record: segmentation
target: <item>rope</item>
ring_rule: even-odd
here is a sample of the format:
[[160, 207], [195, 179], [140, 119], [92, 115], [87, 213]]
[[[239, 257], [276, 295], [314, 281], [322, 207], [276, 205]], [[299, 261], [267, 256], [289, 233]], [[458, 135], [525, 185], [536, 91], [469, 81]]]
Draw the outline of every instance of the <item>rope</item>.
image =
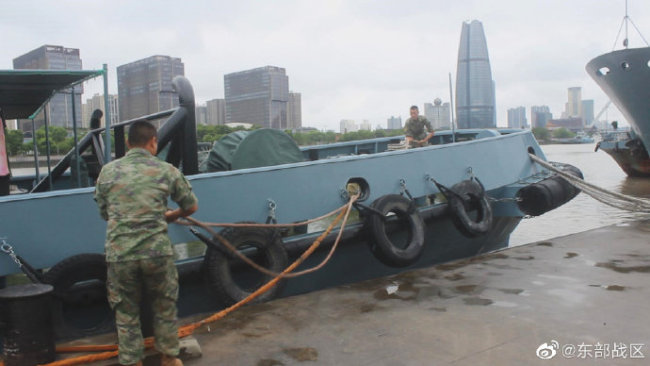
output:
[[[333, 212], [340, 212], [324, 232], [319, 236], [305, 252], [289, 266], [270, 281], [239, 302], [208, 317], [200, 321], [180, 327], [178, 333], [179, 339], [193, 334], [195, 330], [202, 326], [213, 322], [223, 318], [230, 313], [250, 302], [273, 287], [281, 280], [286, 277], [315, 251], [338, 223], [343, 219], [339, 233], [333, 246], [333, 249], [337, 247], [341, 237], [352, 206], [358, 197], [357, 195], [351, 197], [348, 203]], [[43, 366], [69, 366], [82, 364], [109, 359], [118, 356], [118, 345], [84, 345], [80, 346], [57, 347], [56, 353], [77, 352], [91, 352], [108, 351], [101, 353], [82, 356], [62, 360], [42, 365]], [[319, 269], [328, 261], [334, 251], [332, 249], [327, 258], [318, 266], [302, 272], [313, 271]], [[154, 341], [153, 336], [145, 339], [144, 343], [146, 349], [153, 347]], [[201, 224], [206, 227], [211, 225], [191, 219]], [[259, 224], [267, 227], [275, 225]], [[0, 361], [0, 366], [4, 365]], [[249, 226], [251, 224], [242, 224]]]
[[587, 182], [580, 178], [567, 173], [560, 169], [532, 154], [529, 155], [531, 159], [542, 166], [556, 173], [573, 185], [581, 190], [593, 198], [605, 204], [619, 209], [628, 211], [650, 213], [650, 200], [626, 195], [617, 192], [611, 191]]

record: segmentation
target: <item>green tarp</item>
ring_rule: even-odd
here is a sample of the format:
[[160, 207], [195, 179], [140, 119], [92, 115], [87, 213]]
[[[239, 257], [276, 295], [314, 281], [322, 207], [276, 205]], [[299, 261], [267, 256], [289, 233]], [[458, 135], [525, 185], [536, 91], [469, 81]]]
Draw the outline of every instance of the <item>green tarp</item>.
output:
[[303, 161], [303, 155], [294, 140], [283, 131], [271, 129], [259, 129], [252, 131], [236, 131], [225, 136], [215, 142], [207, 158], [201, 166], [201, 172], [210, 172], [234, 170], [291, 163]]

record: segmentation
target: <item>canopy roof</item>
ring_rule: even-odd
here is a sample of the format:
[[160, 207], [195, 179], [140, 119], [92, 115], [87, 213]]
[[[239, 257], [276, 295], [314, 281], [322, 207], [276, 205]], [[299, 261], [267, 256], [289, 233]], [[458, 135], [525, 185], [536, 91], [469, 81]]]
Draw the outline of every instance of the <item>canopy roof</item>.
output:
[[104, 70], [0, 70], [0, 105], [5, 119], [25, 119], [34, 118], [44, 104], [58, 91], [69, 88], [86, 80], [103, 74]]

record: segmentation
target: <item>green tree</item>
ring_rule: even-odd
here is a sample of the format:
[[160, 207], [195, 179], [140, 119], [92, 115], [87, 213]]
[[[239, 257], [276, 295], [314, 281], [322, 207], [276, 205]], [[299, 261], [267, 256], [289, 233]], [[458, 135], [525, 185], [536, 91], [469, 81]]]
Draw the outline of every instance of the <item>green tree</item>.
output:
[[21, 153], [23, 150], [22, 146], [23, 144], [23, 132], [20, 130], [8, 130], [6, 136], [6, 141], [7, 153], [12, 156]]
[[560, 128], [553, 131], [552, 136], [555, 138], [571, 138], [576, 136], [576, 134], [572, 132], [565, 128]]
[[547, 129], [543, 127], [537, 127], [532, 129], [532, 131], [536, 139], [540, 142], [549, 142], [550, 140], [550, 131]]

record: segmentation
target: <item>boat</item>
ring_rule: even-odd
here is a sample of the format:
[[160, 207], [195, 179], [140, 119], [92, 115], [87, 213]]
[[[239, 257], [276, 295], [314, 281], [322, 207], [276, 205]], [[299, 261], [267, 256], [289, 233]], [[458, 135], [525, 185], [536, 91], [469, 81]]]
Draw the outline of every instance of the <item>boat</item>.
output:
[[[650, 82], [650, 47], [634, 48], [628, 48], [628, 39], [626, 34], [624, 42], [625, 49], [617, 50], [599, 56], [591, 60], [586, 66], [586, 71], [605, 93], [621, 112], [630, 126], [631, 131], [620, 131], [615, 123], [613, 129], [602, 134], [602, 140], [596, 145], [596, 150], [603, 150], [611, 156], [628, 176], [650, 177], [650, 110], [649, 106], [650, 90], [648, 86]], [[624, 23], [630, 20], [626, 12]]]
[[[258, 261], [266, 268], [277, 273], [319, 239], [322, 245], [297, 270], [307, 269], [321, 262], [341, 235], [336, 253], [322, 269], [299, 277], [284, 280], [282, 286], [276, 286], [264, 299], [310, 292], [319, 289], [399, 273], [403, 271], [508, 248], [510, 235], [525, 216], [543, 214], [571, 200], [580, 192], [564, 180], [531, 160], [530, 153], [545, 160], [545, 154], [529, 130], [472, 129], [436, 132], [426, 147], [396, 150], [388, 148], [403, 141], [403, 136], [300, 147], [301, 160], [261, 166], [243, 165], [233, 170], [200, 172], [197, 151], [193, 88], [185, 77], [176, 77], [172, 84], [181, 104], [177, 108], [91, 130], [45, 176], [12, 177], [12, 184], [29, 192], [0, 196], [0, 287], [12, 285], [26, 272], [32, 280], [51, 284], [54, 288], [56, 337], [63, 340], [111, 330], [113, 326], [105, 297], [105, 265], [103, 258], [106, 224], [101, 219], [93, 199], [94, 187], [78, 183], [91, 180], [104, 163], [124, 155], [125, 129], [136, 120], [161, 120], [158, 156], [180, 168], [188, 178], [199, 200], [200, 210], [192, 217], [204, 223], [295, 223], [296, 227], [281, 230], [264, 227], [228, 227], [219, 232], [243, 255]], [[179, 316], [213, 311], [239, 300], [272, 277], [248, 268], [202, 227], [171, 224], [168, 232], [178, 255], [180, 282]], [[20, 87], [31, 77], [44, 81], [34, 88], [47, 97], [57, 90], [68, 88], [97, 73], [79, 74], [53, 86], [49, 83], [63, 73], [52, 71], [32, 72], [28, 75], [5, 71], [0, 76]], [[354, 197], [352, 218], [341, 233], [340, 226], [327, 233], [328, 221], [305, 224], [305, 220], [315, 218], [349, 204]], [[33, 115], [48, 97], [29, 107], [9, 113], [15, 100], [0, 94], [0, 104], [9, 119]], [[110, 129], [115, 145], [103, 144]], [[566, 171], [581, 177], [579, 169], [566, 165]], [[22, 102], [32, 98], [23, 94]], [[18, 267], [16, 257], [25, 265]]]
[[562, 144], [588, 144], [593, 143], [595, 142], [594, 138], [589, 136], [585, 133], [581, 131], [579, 131], [576, 135], [576, 136], [569, 138], [560, 138], [552, 139], [553, 143]]

